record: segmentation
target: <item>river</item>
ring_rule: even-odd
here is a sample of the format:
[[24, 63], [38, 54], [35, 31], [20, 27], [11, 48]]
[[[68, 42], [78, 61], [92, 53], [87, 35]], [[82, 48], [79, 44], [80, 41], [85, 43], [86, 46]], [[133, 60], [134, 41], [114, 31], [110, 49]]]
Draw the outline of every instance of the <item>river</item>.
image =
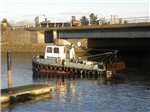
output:
[[[12, 85], [13, 87], [31, 84], [38, 84], [36, 83], [45, 84], [50, 84], [54, 85], [54, 87], [49, 94], [40, 95], [40, 96], [32, 98], [29, 100], [18, 102], [9, 102], [1, 104], [1, 111], [4, 112], [10, 111], [13, 112], [29, 112], [34, 111], [39, 112], [43, 111], [44, 112], [74, 112], [78, 111], [85, 112], [122, 112], [120, 111], [127, 112], [150, 112], [150, 70], [146, 67], [142, 67], [136, 64], [135, 65], [136, 59], [142, 58], [137, 56], [136, 58], [133, 57], [122, 57], [122, 59], [126, 61], [129, 60], [128, 64], [126, 65], [126, 69], [122, 70], [116, 72], [116, 77], [110, 80], [104, 78], [90, 77], [65, 77], [65, 75], [48, 74], [44, 74], [32, 71], [32, 55], [36, 54], [18, 53], [12, 53]], [[1, 89], [8, 88], [7, 81], [7, 66], [6, 53], [2, 53], [1, 60]], [[146, 57], [145, 60], [150, 59]], [[132, 63], [130, 60], [132, 59]]]

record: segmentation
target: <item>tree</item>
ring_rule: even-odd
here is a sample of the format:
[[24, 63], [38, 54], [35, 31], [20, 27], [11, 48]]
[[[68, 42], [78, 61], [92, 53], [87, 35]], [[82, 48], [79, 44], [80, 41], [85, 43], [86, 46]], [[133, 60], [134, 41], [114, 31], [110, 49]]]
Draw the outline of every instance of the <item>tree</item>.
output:
[[8, 26], [9, 24], [6, 18], [5, 17], [2, 21], [2, 23], [7, 23]]
[[81, 24], [84, 25], [88, 25], [89, 21], [87, 17], [86, 19], [86, 16], [82, 16], [80, 20]]
[[97, 18], [98, 18], [96, 14], [95, 16], [94, 13], [91, 13], [89, 16], [91, 23], [92, 25], [93, 23], [93, 25], [98, 23]]
[[126, 20], [124, 20], [124, 24], [127, 24], [129, 22]]
[[105, 17], [102, 17], [98, 20], [102, 22], [102, 24], [107, 24], [106, 21]]

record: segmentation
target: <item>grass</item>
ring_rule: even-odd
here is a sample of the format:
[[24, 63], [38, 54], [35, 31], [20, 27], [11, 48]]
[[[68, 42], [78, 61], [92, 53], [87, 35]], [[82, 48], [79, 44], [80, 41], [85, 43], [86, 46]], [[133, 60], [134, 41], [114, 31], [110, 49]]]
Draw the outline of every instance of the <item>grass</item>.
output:
[[21, 42], [12, 42], [8, 43], [1, 43], [1, 52], [7, 52], [8, 48], [11, 52], [44, 52], [45, 50], [46, 45], [41, 45], [29, 43], [23, 42], [25, 43]]

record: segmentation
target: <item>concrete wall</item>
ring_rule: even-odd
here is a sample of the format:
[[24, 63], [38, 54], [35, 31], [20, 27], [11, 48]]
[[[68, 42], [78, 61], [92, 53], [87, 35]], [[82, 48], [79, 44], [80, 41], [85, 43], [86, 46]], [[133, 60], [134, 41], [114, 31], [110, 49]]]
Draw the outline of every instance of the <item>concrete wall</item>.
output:
[[21, 28], [13, 30], [1, 35], [1, 40], [2, 44], [4, 42], [30, 42], [30, 31], [27, 31], [23, 29], [25, 28]]
[[55, 44], [69, 44], [73, 43], [73, 45], [77, 46], [77, 43], [78, 41], [81, 42], [81, 47], [87, 47], [88, 43], [88, 39], [55, 39]]
[[38, 35], [38, 31], [31, 31], [30, 34], [30, 42], [33, 43], [38, 43], [38, 37], [37, 39]]
[[[39, 43], [45, 43], [45, 32], [43, 31], [27, 31], [23, 28], [21, 28], [13, 30], [1, 35], [1, 40], [2, 44], [4, 42], [24, 42]], [[52, 40], [53, 42], [53, 39]]]
[[44, 31], [39, 31], [41, 32], [37, 31], [31, 31], [30, 34], [30, 42], [33, 43], [45, 43]]
[[39, 31], [41, 32], [37, 32], [37, 37], [38, 35], [37, 40], [38, 38], [38, 43], [45, 43], [45, 40], [44, 31]]

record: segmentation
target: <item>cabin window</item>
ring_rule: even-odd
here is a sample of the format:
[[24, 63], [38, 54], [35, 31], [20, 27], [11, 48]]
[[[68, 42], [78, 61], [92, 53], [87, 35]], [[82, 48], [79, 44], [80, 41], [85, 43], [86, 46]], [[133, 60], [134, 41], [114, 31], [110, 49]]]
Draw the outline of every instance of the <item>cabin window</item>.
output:
[[59, 53], [59, 48], [54, 47], [54, 53], [58, 53], [57, 54]]
[[52, 53], [52, 47], [47, 47], [47, 53]]

